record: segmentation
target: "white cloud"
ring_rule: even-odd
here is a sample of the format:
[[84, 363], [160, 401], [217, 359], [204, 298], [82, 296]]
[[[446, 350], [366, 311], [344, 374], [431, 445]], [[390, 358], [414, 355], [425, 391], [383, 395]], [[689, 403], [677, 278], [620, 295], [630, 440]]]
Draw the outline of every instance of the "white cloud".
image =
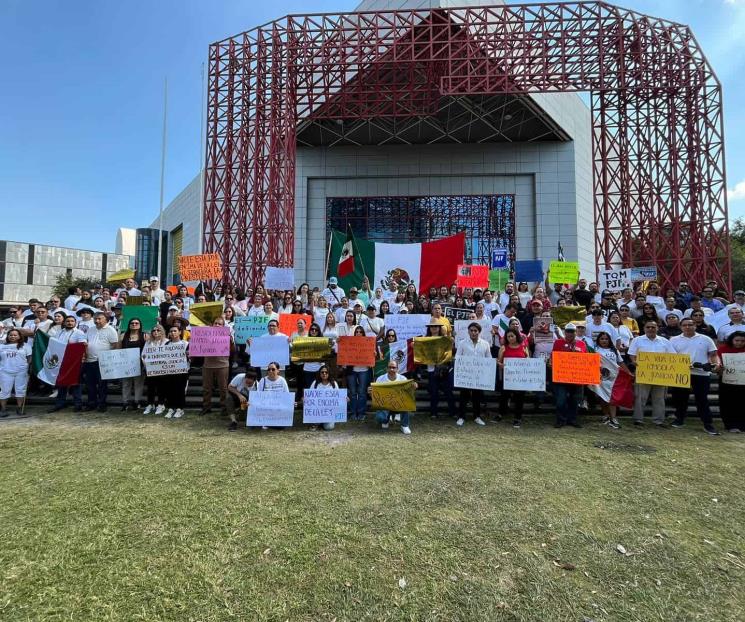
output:
[[736, 184], [735, 187], [727, 192], [729, 202], [737, 201], [745, 200], [745, 179]]

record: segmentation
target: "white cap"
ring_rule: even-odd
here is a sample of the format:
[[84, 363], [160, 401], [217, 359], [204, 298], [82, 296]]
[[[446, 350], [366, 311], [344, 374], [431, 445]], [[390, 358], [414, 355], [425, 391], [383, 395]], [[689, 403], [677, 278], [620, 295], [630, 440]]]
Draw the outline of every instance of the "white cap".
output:
[[150, 282], [155, 281], [159, 281], [159, 277], [157, 276], [151, 276], [149, 279]]
[[565, 325], [564, 330], [575, 330], [576, 332], [576, 326], [574, 323], [570, 322]]

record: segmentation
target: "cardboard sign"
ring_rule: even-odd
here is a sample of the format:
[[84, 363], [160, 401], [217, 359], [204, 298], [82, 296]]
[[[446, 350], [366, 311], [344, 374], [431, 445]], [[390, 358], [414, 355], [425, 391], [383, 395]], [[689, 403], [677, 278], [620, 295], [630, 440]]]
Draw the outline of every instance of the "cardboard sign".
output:
[[456, 281], [458, 288], [462, 289], [467, 287], [474, 288], [479, 288], [483, 289], [488, 287], [489, 279], [489, 267], [481, 265], [459, 265], [457, 275]]
[[745, 353], [722, 353], [723, 369], [722, 381], [726, 384], [739, 385], [745, 385]]
[[630, 277], [633, 282], [643, 281], [647, 280], [652, 281], [657, 281], [657, 268], [654, 266], [648, 266], [646, 267], [638, 267], [630, 268]]
[[226, 326], [195, 326], [191, 329], [190, 348], [190, 355], [197, 357], [222, 357], [230, 355], [230, 329]]
[[[451, 324], [455, 321], [470, 318], [474, 311], [470, 309], [464, 309], [458, 308], [451, 306], [443, 307], [443, 312], [444, 316], [450, 320]], [[386, 317], [386, 326], [388, 323], [388, 317]], [[425, 333], [426, 331], [426, 325], [425, 327]]]
[[464, 388], [486, 390], [494, 390], [496, 379], [496, 369], [497, 363], [496, 359], [492, 358], [469, 356], [456, 356], [454, 360], [454, 386], [457, 388]]
[[145, 298], [143, 295], [133, 296], [128, 295], [125, 302], [125, 306], [128, 305], [132, 306], [137, 305], [141, 305], [145, 302]]
[[253, 339], [250, 348], [250, 361], [252, 366], [264, 368], [271, 362], [276, 362], [281, 366], [286, 366], [290, 364], [289, 348], [289, 344], [286, 337], [281, 335], [266, 335]]
[[534, 343], [553, 343], [554, 339], [554, 327], [552, 318], [538, 317], [533, 317], [533, 337]]
[[347, 421], [347, 389], [317, 388], [315, 389], [305, 389], [303, 395], [303, 423], [314, 424], [331, 422], [335, 423]]
[[566, 283], [573, 284], [578, 282], [580, 270], [578, 262], [555, 261], [551, 261], [549, 265], [549, 282], [552, 284], [559, 283], [561, 284]]
[[222, 279], [222, 267], [219, 254], [213, 252], [212, 254], [190, 255], [178, 256], [179, 275], [182, 281], [191, 281], [213, 279]]
[[452, 358], [453, 341], [449, 337], [443, 336], [432, 336], [428, 337], [414, 337], [413, 344], [414, 360], [415, 364], [428, 365], [441, 365], [450, 362]]
[[409, 412], [416, 412], [416, 407], [413, 380], [371, 383], [372, 393], [372, 406], [373, 410], [386, 410], [394, 413]]
[[313, 318], [311, 315], [301, 314], [281, 313], [279, 316], [279, 332], [284, 334], [290, 336], [297, 331], [297, 324], [298, 320], [303, 319], [305, 322], [306, 330], [310, 328], [311, 323], [313, 322]]
[[492, 250], [491, 257], [491, 269], [503, 269], [507, 268], [508, 256], [508, 249], [503, 248], [499, 249]]
[[552, 354], [552, 374], [553, 382], [565, 384], [596, 385], [600, 383], [600, 354], [592, 353], [554, 351]]
[[217, 301], [215, 302], [195, 303], [190, 305], [189, 310], [189, 321], [192, 326], [211, 326], [217, 317], [222, 317], [224, 310], [224, 302]]
[[189, 373], [189, 362], [186, 356], [187, 343], [183, 342], [181, 343], [166, 343], [152, 350], [147, 348], [143, 352], [142, 357], [146, 370], [147, 377]]
[[587, 314], [587, 309], [583, 306], [553, 306], [550, 310], [551, 315], [555, 324], [563, 329], [569, 322], [585, 321]]
[[337, 364], [340, 366], [356, 366], [373, 367], [375, 364], [375, 354], [376, 338], [372, 336], [368, 337], [356, 336], [343, 336], [338, 338], [337, 344]]
[[159, 308], [150, 306], [138, 305], [133, 306], [123, 306], [122, 311], [121, 320], [118, 327], [121, 333], [126, 331], [130, 320], [135, 319], [139, 319], [141, 323], [143, 332], [150, 332], [157, 322], [159, 315]]
[[510, 274], [508, 269], [493, 269], [489, 271], [489, 289], [492, 291], [502, 291], [507, 283], [510, 281]]
[[426, 314], [392, 314], [385, 317], [385, 330], [395, 330], [397, 338], [401, 340], [409, 339], [418, 336], [424, 336], [426, 333], [426, 324], [430, 321], [430, 316]]
[[293, 427], [295, 393], [273, 390], [271, 391], [251, 391], [247, 416], [247, 427], [265, 426], [272, 427]]
[[624, 289], [632, 287], [631, 270], [629, 269], [612, 269], [608, 270], [601, 270], [599, 273], [599, 287], [601, 292], [608, 290], [611, 291], [621, 291]]
[[544, 277], [543, 273], [542, 260], [523, 260], [514, 262], [515, 281], [522, 282], [542, 282]]
[[505, 390], [530, 391], [545, 391], [546, 385], [546, 364], [543, 358], [505, 358], [503, 370], [503, 385]]
[[142, 372], [139, 348], [125, 348], [121, 349], [103, 351], [98, 354], [99, 367], [101, 379], [105, 380], [138, 377]]
[[690, 355], [684, 354], [637, 352], [636, 383], [661, 386], [687, 388], [691, 387], [690, 371], [691, 361]]
[[304, 362], [321, 361], [331, 356], [331, 345], [329, 339], [325, 337], [297, 337], [292, 341], [291, 354], [291, 360], [293, 363]]
[[269, 316], [262, 315], [260, 316], [236, 316], [233, 327], [234, 333], [234, 339], [236, 344], [246, 344], [250, 338], [255, 338], [267, 334], [268, 330]]
[[294, 268], [287, 268], [271, 267], [267, 266], [265, 270], [264, 286], [268, 290], [294, 290]]

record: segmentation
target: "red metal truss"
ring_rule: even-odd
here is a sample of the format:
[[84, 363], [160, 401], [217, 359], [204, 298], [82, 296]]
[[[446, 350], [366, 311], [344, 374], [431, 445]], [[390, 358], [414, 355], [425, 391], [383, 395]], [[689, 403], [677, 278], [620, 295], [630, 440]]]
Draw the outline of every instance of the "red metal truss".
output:
[[358, 13], [288, 16], [210, 46], [206, 181], [204, 197], [204, 251], [221, 253], [225, 280], [244, 287], [261, 281], [266, 265], [294, 266], [295, 163], [297, 126], [303, 120], [342, 119], [413, 118], [432, 114], [442, 97], [553, 92], [591, 92], [596, 249], [599, 267], [656, 265], [664, 289], [686, 279], [695, 288], [712, 278], [729, 289], [730, 277], [721, 86], [689, 27], [599, 2], [579, 2]]

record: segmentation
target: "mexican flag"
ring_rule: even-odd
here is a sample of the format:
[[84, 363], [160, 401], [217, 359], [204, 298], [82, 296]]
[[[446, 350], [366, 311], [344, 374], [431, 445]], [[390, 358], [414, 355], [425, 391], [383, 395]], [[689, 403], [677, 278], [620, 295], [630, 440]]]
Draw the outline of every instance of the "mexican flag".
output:
[[41, 331], [35, 331], [32, 353], [32, 371], [41, 380], [49, 385], [61, 387], [73, 386], [79, 384], [82, 361], [86, 347], [86, 343], [76, 343], [70, 344], [51, 337]]
[[387, 372], [388, 361], [393, 360], [398, 363], [398, 373], [403, 374], [413, 370], [414, 366], [413, 345], [413, 340], [400, 340], [391, 344], [385, 343], [381, 347], [383, 358], [376, 361], [374, 369], [374, 380]]
[[465, 240], [465, 233], [461, 232], [455, 235], [430, 242], [403, 244], [374, 242], [353, 237], [351, 231], [347, 234], [333, 230], [332, 235], [329, 262], [329, 276], [336, 276], [341, 287], [347, 292], [351, 286], [360, 287], [364, 276], [368, 276], [372, 290], [379, 287], [389, 291], [393, 283], [401, 290], [405, 289], [408, 284], [413, 283], [419, 292], [426, 292], [430, 287], [449, 286], [456, 282], [458, 266], [463, 263]]
[[601, 385], [589, 385], [588, 389], [594, 392], [606, 403], [629, 409], [634, 408], [634, 394], [633, 387], [635, 378], [623, 370], [614, 362], [605, 357], [601, 356], [600, 360], [601, 364]]

